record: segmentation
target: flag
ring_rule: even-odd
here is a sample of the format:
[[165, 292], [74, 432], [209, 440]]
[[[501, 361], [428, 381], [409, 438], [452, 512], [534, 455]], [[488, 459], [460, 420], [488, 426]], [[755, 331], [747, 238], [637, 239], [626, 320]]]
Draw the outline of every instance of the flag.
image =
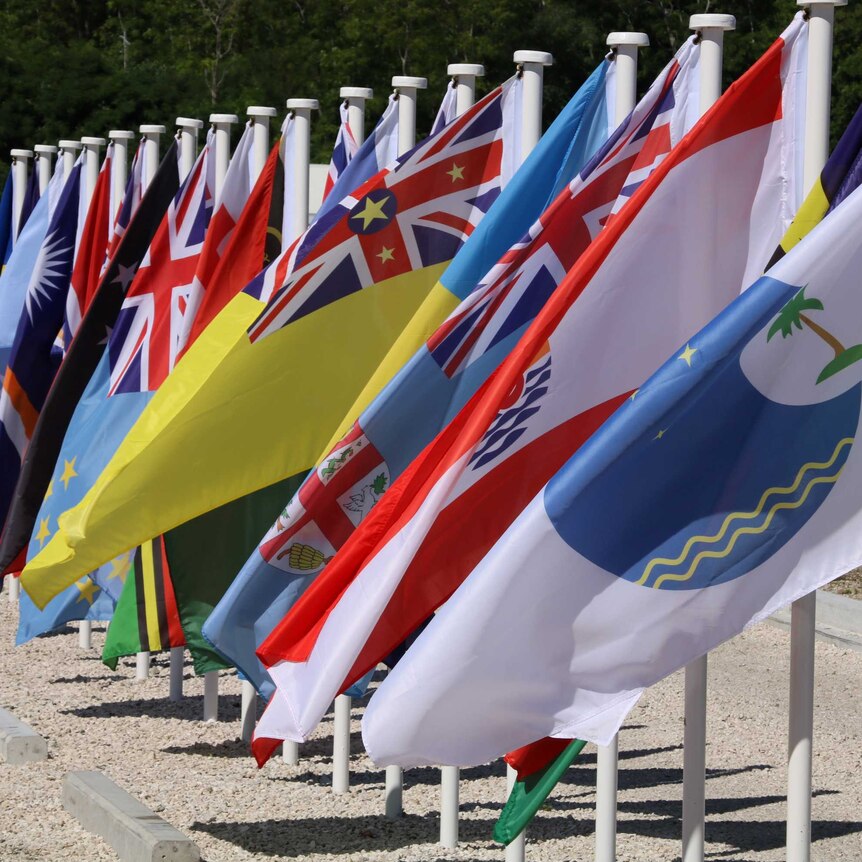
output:
[[348, 105], [346, 100], [339, 106], [340, 116], [340, 123], [328, 170], [323, 193], [323, 201], [327, 198], [337, 180], [357, 152], [358, 146], [348, 122]]
[[[118, 552], [227, 502], [294, 475], [313, 465], [331, 431], [442, 271], [478, 223], [508, 178], [501, 173], [505, 159], [504, 116], [518, 78], [512, 78], [435, 136], [345, 198], [328, 216], [329, 230], [317, 223], [228, 305], [188, 351], [80, 505], [63, 515], [58, 532], [30, 564], [29, 586], [37, 605], [74, 580], [73, 570], [88, 571], [115, 555], [110, 548], [119, 543]], [[74, 535], [75, 552], [67, 555], [66, 540]], [[87, 511], [85, 530], [75, 519]]]
[[[676, 343], [702, 325], [739, 293], [750, 271], [761, 272], [799, 203], [801, 172], [792, 134], [804, 100], [805, 21], [798, 15], [782, 36], [662, 160], [619, 209], [568, 272], [499, 369], [408, 468], [258, 651], [279, 689], [259, 725], [254, 748], [259, 757], [267, 757], [275, 739], [303, 738], [315, 727], [326, 707], [319, 701], [374, 665], [370, 656], [386, 653], [444, 602], [553, 473], [638, 386], [647, 368], [655, 367]], [[695, 261], [700, 278], [695, 286], [683, 278]], [[723, 167], [734, 165], [734, 183], [727, 183]]]
[[[95, 295], [57, 374], [56, 380], [36, 422], [32, 441], [24, 460], [14, 496], [14, 504], [0, 540], [0, 570], [19, 570], [14, 565], [26, 549], [51, 480], [66, 430], [75, 408], [102, 356], [108, 337], [115, 326], [126, 292], [158, 226], [178, 187], [177, 148], [175, 141], [169, 149], [112, 257]], [[108, 559], [87, 569], [93, 571]], [[109, 554], [108, 560], [118, 556]]]
[[440, 131], [457, 116], [457, 87], [454, 80], [450, 80], [446, 88], [445, 94], [434, 120], [432, 127], [431, 134], [434, 135]]
[[5, 521], [19, 473], [22, 459], [34, 432], [36, 421], [62, 357], [53, 345], [62, 325], [67, 292], [72, 270], [78, 214], [78, 200], [82, 160], [80, 156], [65, 186], [41, 246], [28, 287], [4, 377], [0, 399], [0, 524]]
[[70, 287], [66, 299], [65, 317], [63, 323], [63, 345], [69, 345], [94, 294], [105, 264], [112, 227], [112, 216], [110, 209], [111, 167], [115, 144], [111, 142], [108, 146], [90, 202], [72, 272]]
[[[583, 741], [547, 737], [506, 756], [507, 762], [518, 770], [518, 780], [494, 830], [495, 840], [508, 844], [523, 830], [555, 785], [566, 766], [580, 750]], [[860, 108], [839, 141], [814, 186], [801, 205], [770, 264], [776, 261], [799, 241], [832, 209], [849, 195], [862, 181], [862, 108]], [[543, 775], [528, 780], [535, 772]], [[570, 752], [563, 758], [565, 748]]]
[[[857, 189], [801, 242], [703, 330], [689, 337], [606, 425], [549, 480], [414, 645], [407, 673], [426, 677], [431, 642], [437, 676], [419, 693], [395, 669], [365, 714], [364, 739], [376, 762], [482, 762], [531, 735], [573, 735], [607, 745], [644, 689], [781, 608], [862, 563], [860, 459], [855, 448], [862, 398], [862, 339], [856, 278], [862, 259], [862, 189]], [[434, 742], [414, 722], [433, 713]], [[482, 720], [475, 722], [477, 679], [482, 691]], [[511, 636], [512, 609], [518, 608], [518, 644]], [[469, 670], [457, 663], [469, 655]]]
[[177, 607], [163, 540], [159, 537], [138, 547], [131, 555], [126, 554], [127, 564], [131, 562], [131, 572], [123, 580], [123, 588], [106, 636], [102, 656], [103, 663], [115, 670], [118, 657], [142, 652], [156, 652], [184, 645], [185, 641]]
[[143, 195], [143, 190], [149, 183], [150, 179], [147, 175], [145, 153], [148, 147], [158, 145], [154, 140], [143, 136], [134, 155], [121, 202], [116, 212], [105, 262], [105, 268], [113, 258], [129, 225], [141, 202]]
[[329, 213], [336, 209], [342, 200], [382, 170], [394, 163], [398, 156], [398, 100], [391, 94], [386, 108], [375, 127], [343, 169], [315, 215], [312, 223], [320, 222]]
[[13, 209], [14, 187], [13, 171], [10, 170], [6, 177], [0, 202], [0, 275], [1, 275], [10, 256], [13, 248]]
[[38, 173], [34, 165], [28, 176], [18, 224], [17, 236], [20, 237], [21, 233], [24, 228], [40, 198], [39, 178]]
[[[324, 565], [389, 486], [400, 470], [436, 433], [452, 401], [460, 401], [464, 385], [478, 387], [483, 377], [475, 373], [467, 384], [462, 376], [445, 377], [424, 346], [393, 382], [382, 391], [348, 435], [329, 452], [266, 534], [204, 627], [204, 634], [220, 651], [231, 659], [266, 697], [272, 694], [272, 683], [254, 651]], [[469, 275], [490, 269], [508, 236], [525, 233], [559, 183], [560, 164], [571, 179], [611, 131], [606, 109], [611, 64], [604, 60], [567, 105], [447, 269], [444, 280], [454, 271], [456, 285]], [[507, 309], [532, 308], [531, 304], [515, 301]], [[580, 153], [581, 162], [567, 157], [572, 150]], [[492, 367], [486, 360], [481, 370], [487, 374]]]
[[[61, 160], [45, 193], [41, 198], [17, 242], [0, 277], [0, 373], [4, 373], [15, 337], [19, 318], [36, 261], [64, 183], [62, 162]], [[0, 248], [2, 248], [2, 236], [0, 236]]]

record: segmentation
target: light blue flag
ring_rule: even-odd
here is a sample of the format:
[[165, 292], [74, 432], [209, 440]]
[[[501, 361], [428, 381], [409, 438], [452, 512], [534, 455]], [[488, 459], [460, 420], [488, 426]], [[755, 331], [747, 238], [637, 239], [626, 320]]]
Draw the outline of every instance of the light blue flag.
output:
[[[272, 681], [255, 655], [256, 649], [377, 500], [391, 481], [417, 452], [414, 441], [402, 448], [395, 442], [404, 463], [383, 463], [369, 437], [387, 424], [370, 420], [367, 437], [357, 425], [326, 461], [312, 473], [272, 530], [268, 533], [203, 626], [203, 635], [224, 655], [268, 698], [274, 690]], [[611, 134], [608, 106], [614, 77], [608, 74], [611, 64], [606, 61], [599, 66], [565, 108], [506, 187], [440, 279], [446, 288], [461, 298], [470, 295], [506, 251], [525, 234], [559, 190], [567, 185]], [[322, 525], [304, 515], [302, 496], [330, 482], [342, 505], [332, 508], [333, 522]], [[471, 382], [478, 386], [510, 343], [506, 340], [482, 363], [473, 364]], [[362, 428], [389, 391], [388, 386], [359, 421]], [[419, 404], [440, 394], [424, 388], [417, 388]], [[288, 547], [282, 540], [287, 531], [294, 540]], [[428, 425], [432, 435], [437, 426]]]
[[45, 194], [41, 196], [22, 230], [0, 277], [0, 376], [4, 373], [11, 351], [29, 283], [40, 249], [47, 233], [49, 223], [64, 183], [62, 162], [54, 173]]

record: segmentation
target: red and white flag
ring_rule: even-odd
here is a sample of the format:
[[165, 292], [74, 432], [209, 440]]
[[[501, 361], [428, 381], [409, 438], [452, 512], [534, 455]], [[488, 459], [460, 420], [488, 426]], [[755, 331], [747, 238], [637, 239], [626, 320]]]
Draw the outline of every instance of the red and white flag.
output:
[[570, 270], [505, 363], [398, 480], [258, 652], [279, 688], [256, 731], [254, 747], [259, 760], [267, 757], [280, 739], [304, 739], [314, 729], [335, 694], [375, 665], [446, 600], [559, 467], [680, 343], [704, 325], [763, 270], [801, 200], [801, 159], [797, 142], [805, 95], [806, 25], [799, 15], [783, 35], [661, 162]]

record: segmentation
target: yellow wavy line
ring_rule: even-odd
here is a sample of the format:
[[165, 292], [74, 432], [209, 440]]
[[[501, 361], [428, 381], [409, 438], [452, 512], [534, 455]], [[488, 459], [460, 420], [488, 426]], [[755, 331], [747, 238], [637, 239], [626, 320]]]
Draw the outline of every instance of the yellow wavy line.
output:
[[773, 487], [765, 490], [755, 510], [748, 512], [733, 512], [726, 517], [718, 532], [712, 536], [700, 535], [691, 537], [686, 543], [680, 554], [675, 558], [656, 558], [650, 561], [643, 574], [636, 583], [641, 586], [646, 583], [652, 571], [657, 565], [664, 564], [670, 566], [675, 566], [682, 562], [696, 543], [713, 544], [721, 540], [734, 520], [750, 520], [759, 517], [768, 498], [775, 494], [792, 494], [798, 489], [806, 472], [813, 469], [827, 469], [835, 463], [842, 448], [853, 443], [855, 439], [847, 437], [839, 441], [829, 461], [825, 462], [809, 462], [801, 466], [792, 485], [788, 487]]
[[759, 527], [743, 527], [734, 532], [727, 547], [723, 552], [713, 551], [702, 551], [694, 559], [688, 570], [683, 574], [666, 574], [656, 579], [653, 588], [658, 589], [665, 580], [684, 581], [691, 577], [701, 560], [708, 558], [723, 558], [730, 554], [739, 536], [746, 534], [754, 535], [765, 531], [769, 526], [776, 512], [782, 509], [795, 509], [803, 505], [813, 487], [818, 484], [834, 484], [842, 472], [843, 466], [837, 473], [830, 477], [816, 477], [810, 481], [801, 497], [795, 502], [780, 502], [775, 504], [769, 512], [763, 524]]

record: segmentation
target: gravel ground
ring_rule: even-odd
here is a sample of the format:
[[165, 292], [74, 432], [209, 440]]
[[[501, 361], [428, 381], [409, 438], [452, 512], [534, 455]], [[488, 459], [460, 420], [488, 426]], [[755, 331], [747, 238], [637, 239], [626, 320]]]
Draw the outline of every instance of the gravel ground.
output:
[[[503, 860], [503, 850], [488, 839], [506, 792], [502, 763], [461, 771], [461, 844], [455, 852], [438, 848], [438, 770], [416, 769], [405, 774], [404, 819], [388, 823], [383, 817], [383, 776], [361, 751], [358, 720], [354, 723], [352, 787], [348, 795], [334, 796], [330, 791], [331, 719], [327, 717], [312, 740], [301, 747], [301, 764], [292, 768], [276, 760], [258, 772], [239, 737], [239, 682], [233, 675], [223, 674], [220, 723], [202, 723], [202, 682], [186, 675], [187, 698], [178, 705], [167, 700], [167, 658], [156, 658], [150, 681], [135, 684], [133, 662], [122, 663], [114, 674], [100, 664], [97, 651], [81, 652], [72, 628], [17, 649], [12, 647], [16, 610], [0, 597], [0, 703], [49, 739], [50, 760], [14, 768], [0, 763], [0, 861], [5, 862], [70, 859], [109, 860], [116, 857], [102, 841], [82, 831], [60, 806], [62, 777], [69, 770], [100, 769], [196, 841], [208, 862], [345, 858], [352, 860]], [[774, 862], [783, 859], [788, 650], [788, 635], [765, 623], [727, 644], [710, 656], [707, 858], [724, 862]], [[678, 674], [646, 693], [620, 737], [619, 860], [679, 860], [682, 759], [682, 677]], [[862, 655], [818, 642], [813, 859], [825, 862], [858, 862], [862, 857]], [[527, 854], [530, 860], [592, 859], [595, 754], [586, 754], [572, 767], [530, 829]], [[92, 640], [100, 649], [104, 634], [97, 629]]]
[[853, 570], [846, 575], [831, 582], [824, 587], [828, 591], [853, 598], [862, 600], [862, 569], [857, 568]]

